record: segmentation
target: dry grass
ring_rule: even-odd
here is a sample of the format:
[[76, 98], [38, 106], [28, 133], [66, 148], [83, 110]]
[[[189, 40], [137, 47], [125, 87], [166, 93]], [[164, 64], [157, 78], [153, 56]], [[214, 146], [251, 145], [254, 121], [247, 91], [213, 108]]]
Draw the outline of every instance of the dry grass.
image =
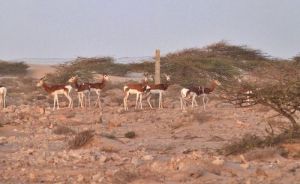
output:
[[264, 137], [259, 137], [255, 135], [247, 134], [241, 139], [230, 143], [224, 146], [223, 149], [219, 150], [221, 153], [226, 155], [237, 154], [243, 153], [256, 148], [261, 148], [272, 147], [278, 145], [282, 143], [289, 143], [294, 142], [297, 138], [299, 141], [300, 137], [300, 130], [296, 131], [290, 130], [285, 130], [285, 131], [279, 134], [275, 135], [270, 134], [267, 136], [263, 138]]
[[115, 135], [106, 133], [101, 133], [101, 136], [109, 139], [116, 139], [117, 137]]
[[204, 165], [203, 168], [208, 172], [219, 176], [219, 174], [220, 176], [223, 169], [223, 166], [219, 166], [215, 165], [208, 161], [204, 161]]
[[75, 134], [75, 131], [68, 127], [64, 126], [59, 126], [57, 127], [53, 130], [53, 132], [54, 134], [61, 135]]
[[104, 146], [100, 148], [100, 150], [105, 152], [112, 153], [117, 153], [121, 150], [112, 146]]
[[272, 147], [268, 147], [270, 148], [258, 148], [250, 151], [245, 154], [245, 156], [246, 160], [250, 161], [255, 160], [263, 160], [271, 158], [275, 156], [276, 154], [280, 154], [280, 150], [277, 150], [279, 149]]
[[139, 177], [140, 177], [140, 173], [136, 170], [132, 168], [125, 168], [127, 169], [122, 169], [120, 170], [114, 175], [112, 183], [115, 184], [121, 184], [133, 182], [135, 180]]
[[22, 62], [10, 62], [0, 61], [0, 74], [3, 75], [22, 75], [26, 73], [29, 66], [26, 64]]
[[123, 135], [127, 138], [131, 139], [136, 137], [136, 133], [134, 131], [130, 131], [126, 133]]
[[199, 112], [195, 111], [193, 112], [192, 113], [193, 119], [195, 120], [200, 124], [210, 121], [212, 118], [213, 117], [206, 112]]
[[94, 135], [94, 131], [92, 130], [85, 130], [87, 131], [83, 131], [77, 134], [73, 140], [69, 141], [68, 145], [70, 149], [78, 149], [85, 145], [86, 144], [92, 139]]

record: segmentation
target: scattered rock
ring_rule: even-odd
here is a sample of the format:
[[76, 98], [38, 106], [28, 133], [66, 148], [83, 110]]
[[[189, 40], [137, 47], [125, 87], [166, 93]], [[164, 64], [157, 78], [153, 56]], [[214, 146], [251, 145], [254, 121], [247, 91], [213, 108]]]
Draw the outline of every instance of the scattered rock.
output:
[[215, 160], [212, 161], [212, 164], [217, 165], [224, 165], [224, 161], [225, 163], [224, 159], [223, 159], [219, 157], [215, 157]]
[[150, 161], [148, 160], [153, 160], [153, 156], [151, 155], [145, 155], [144, 157], [143, 155], [143, 160]]
[[78, 183], [83, 182], [84, 178], [84, 176], [80, 174], [77, 176], [77, 182], [80, 182]]

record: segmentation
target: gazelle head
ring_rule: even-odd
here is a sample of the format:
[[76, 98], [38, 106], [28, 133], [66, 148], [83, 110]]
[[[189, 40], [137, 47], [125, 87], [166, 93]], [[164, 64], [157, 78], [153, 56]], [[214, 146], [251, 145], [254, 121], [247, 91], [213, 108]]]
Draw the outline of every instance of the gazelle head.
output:
[[103, 74], [103, 80], [108, 81], [109, 79], [109, 75], [107, 74]]
[[154, 80], [154, 78], [152, 74], [148, 76], [148, 78], [152, 83]]
[[167, 81], [170, 81], [170, 75], [164, 74], [164, 76], [165, 76]]
[[36, 85], [37, 87], [41, 87], [44, 83], [44, 81], [46, 77], [45, 76], [41, 78]]
[[148, 82], [149, 77], [149, 73], [147, 72], [145, 72], [144, 75], [144, 79], [141, 81], [145, 82]]
[[78, 75], [74, 76], [73, 76], [67, 81], [71, 83], [72, 83], [76, 81], [78, 79]]

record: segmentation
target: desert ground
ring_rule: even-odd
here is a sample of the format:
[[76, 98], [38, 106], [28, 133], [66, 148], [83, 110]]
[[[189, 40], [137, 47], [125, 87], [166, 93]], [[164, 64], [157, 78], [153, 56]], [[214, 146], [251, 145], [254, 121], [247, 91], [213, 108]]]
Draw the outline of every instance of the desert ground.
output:
[[[61, 96], [60, 101], [61, 109], [52, 111], [53, 98], [47, 95], [42, 89], [35, 86], [38, 79], [47, 73], [54, 71], [53, 67], [42, 65], [31, 65], [27, 76], [17, 77], [3, 76], [0, 81], [8, 87], [7, 108], [0, 110], [0, 171], [0, 183], [85, 183], [122, 184], [126, 183], [137, 184], [177, 184], [181, 183], [192, 184], [206, 183], [259, 184], [287, 183], [292, 184], [300, 183], [300, 160], [292, 156], [300, 151], [300, 143], [279, 145], [288, 155], [283, 157], [278, 148], [255, 149], [244, 154], [232, 155], [224, 155], [219, 152], [225, 145], [250, 133], [263, 136], [266, 128], [266, 119], [275, 113], [271, 110], [262, 106], [256, 106], [249, 108], [237, 108], [232, 105], [222, 101], [217, 90], [211, 95], [206, 112], [202, 107], [201, 100], [197, 99], [200, 106], [193, 109], [189, 108], [185, 111], [180, 110], [179, 92], [181, 87], [173, 83], [164, 95], [164, 109], [151, 109], [143, 99], [144, 110], [134, 110], [135, 96], [129, 99], [129, 112], [124, 112], [123, 107], [123, 94], [122, 87], [127, 80], [134, 80], [139, 81], [140, 77], [117, 77], [111, 76], [105, 90], [101, 93], [102, 109], [94, 106], [96, 95], [92, 93], [92, 107], [78, 108], [76, 92], [73, 90], [74, 109], [69, 109], [65, 98]], [[86, 130], [86, 134], [81, 137], [89, 140], [82, 146], [78, 146], [82, 140], [75, 142], [75, 137]], [[157, 102], [153, 99], [154, 107], [158, 106]]]

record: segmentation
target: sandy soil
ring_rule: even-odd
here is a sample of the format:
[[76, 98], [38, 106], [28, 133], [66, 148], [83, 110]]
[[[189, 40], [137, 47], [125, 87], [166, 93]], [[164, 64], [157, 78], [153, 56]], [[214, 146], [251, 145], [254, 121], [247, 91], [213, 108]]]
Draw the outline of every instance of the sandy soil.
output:
[[50, 65], [38, 64], [29, 64], [28, 72], [27, 76], [30, 77], [37, 79], [41, 78], [42, 77], [48, 73], [52, 73], [56, 71], [55, 70], [54, 66]]
[[[0, 132], [0, 183], [101, 183], [108, 184], [112, 183], [153, 184], [160, 183], [173, 184], [186, 183], [190, 184], [209, 183], [243, 183], [247, 184], [256, 183], [266, 184], [271, 183], [300, 183], [300, 161], [290, 157], [282, 157], [276, 149], [268, 148], [245, 154], [243, 159], [240, 155], [230, 156], [219, 155], [218, 150], [228, 143], [238, 139], [248, 133], [265, 135], [265, 118], [273, 114], [271, 110], [258, 106], [256, 108], [238, 109], [221, 101], [218, 97], [218, 93], [210, 97], [210, 102], [207, 107], [208, 110], [204, 112], [201, 106], [194, 109], [189, 109], [185, 112], [181, 111], [178, 97], [180, 86], [172, 85], [164, 96], [164, 109], [150, 109], [144, 100], [144, 110], [134, 110], [134, 97], [130, 98], [129, 112], [123, 112], [122, 101], [123, 93], [121, 89], [125, 79], [116, 77], [113, 86], [108, 85], [102, 94], [102, 103], [103, 109], [92, 107], [82, 109], [77, 107], [76, 92], [72, 93], [75, 106], [72, 110], [67, 108], [66, 99], [60, 98], [62, 109], [55, 111], [51, 110], [53, 99], [47, 96], [43, 90], [33, 87], [34, 82], [28, 81], [22, 82], [14, 81], [10, 84], [18, 87], [29, 91], [22, 94], [18, 91], [11, 92], [8, 97], [8, 107], [0, 110], [1, 123]], [[93, 130], [93, 137], [84, 146], [77, 149], [70, 149], [69, 142], [74, 139], [75, 135], [84, 130]], [[73, 132], [59, 134], [55, 133], [57, 129], [62, 126], [69, 128]], [[125, 132], [134, 131], [137, 136], [133, 138], [125, 138]], [[292, 144], [293, 149], [300, 148], [298, 144]], [[37, 79], [42, 74], [33, 72]], [[95, 94], [93, 94], [91, 102], [95, 102]]]

